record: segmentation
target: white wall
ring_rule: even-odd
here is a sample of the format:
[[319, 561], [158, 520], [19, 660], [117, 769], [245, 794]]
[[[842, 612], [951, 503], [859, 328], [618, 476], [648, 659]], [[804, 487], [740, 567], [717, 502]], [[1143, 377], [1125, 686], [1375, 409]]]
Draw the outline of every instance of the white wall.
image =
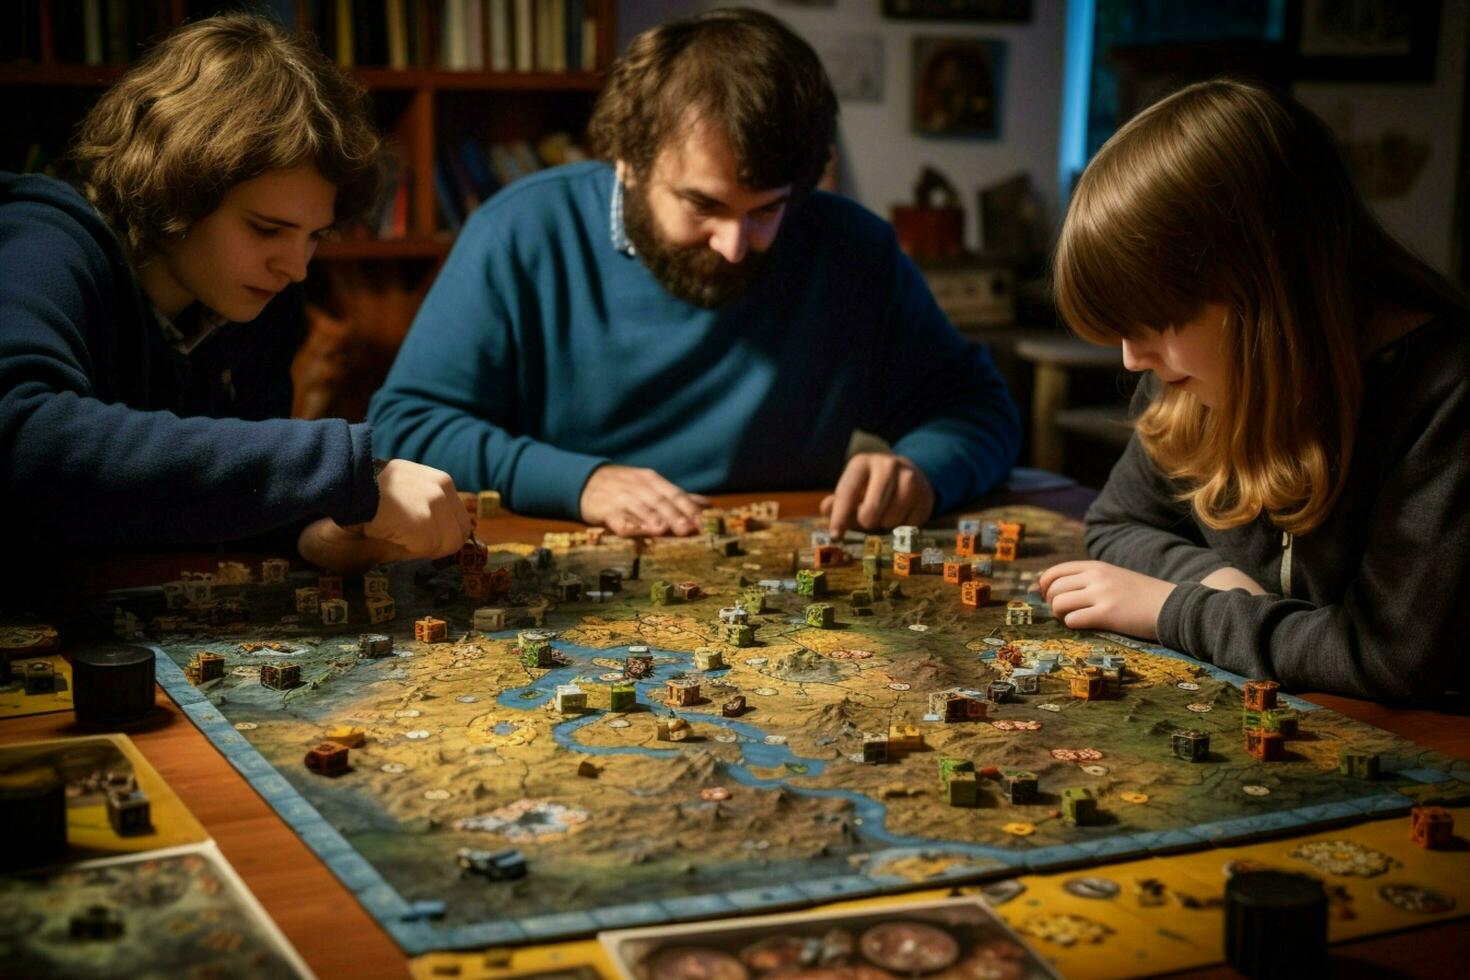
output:
[[[909, 202], [921, 167], [932, 164], [957, 186], [966, 212], [968, 246], [979, 247], [978, 189], [1025, 171], [1047, 206], [1049, 221], [1057, 220], [1056, 180], [1062, 92], [1065, 4], [1062, 0], [1035, 0], [1032, 22], [1020, 24], [890, 20], [880, 16], [881, 0], [838, 0], [831, 8], [782, 5], [771, 0], [744, 0], [746, 5], [771, 11], [809, 39], [821, 34], [878, 34], [883, 38], [885, 75], [883, 102], [842, 102], [839, 120], [844, 191], [886, 218], [893, 204]], [[921, 138], [910, 133], [911, 58], [914, 36], [970, 36], [1007, 41], [1000, 138], [994, 140]], [[722, 4], [665, 0], [622, 0], [619, 6], [619, 51], [637, 33], [662, 21]]]
[[1416, 182], [1403, 197], [1369, 199], [1369, 203], [1388, 231], [1437, 269], [1454, 277], [1458, 270], [1450, 268], [1458, 257], [1452, 235], [1457, 185], [1468, 179], [1460, 170], [1466, 72], [1467, 39], [1470, 35], [1470, 5], [1460, 0], [1445, 3], [1434, 82], [1427, 84], [1358, 84], [1306, 81], [1297, 82], [1292, 90], [1298, 99], [1325, 119], [1343, 139], [1375, 139], [1384, 132], [1396, 130], [1416, 139], [1430, 139], [1431, 152]]

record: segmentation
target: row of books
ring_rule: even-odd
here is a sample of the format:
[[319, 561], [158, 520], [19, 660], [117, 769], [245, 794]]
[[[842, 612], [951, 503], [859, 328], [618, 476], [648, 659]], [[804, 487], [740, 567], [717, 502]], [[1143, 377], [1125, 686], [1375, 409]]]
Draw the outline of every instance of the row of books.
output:
[[[530, 72], [591, 72], [597, 69], [597, 20], [590, 0], [273, 0], [254, 7], [293, 27], [298, 23], [299, 6], [305, 4], [306, 20], [327, 54], [344, 67], [426, 68], [471, 71]], [[175, 13], [170, 0], [6, 0], [0, 3], [0, 63], [124, 65], [173, 26]], [[238, 3], [197, 1], [185, 5], [190, 20], [242, 6]]]
[[[586, 159], [586, 152], [565, 132], [557, 132], [534, 144], [521, 140], [485, 144], [473, 139], [465, 139], [457, 146], [443, 146], [438, 156], [433, 176], [439, 226], [456, 234], [469, 215], [504, 186], [547, 167]], [[391, 160], [384, 192], [366, 222], [355, 231], [358, 237], [394, 240], [407, 237], [410, 227], [412, 173], [407, 165]]]
[[595, 71], [597, 67], [597, 24], [586, 0], [319, 0], [312, 23], [324, 49], [345, 67], [362, 66], [508, 72], [544, 72]]

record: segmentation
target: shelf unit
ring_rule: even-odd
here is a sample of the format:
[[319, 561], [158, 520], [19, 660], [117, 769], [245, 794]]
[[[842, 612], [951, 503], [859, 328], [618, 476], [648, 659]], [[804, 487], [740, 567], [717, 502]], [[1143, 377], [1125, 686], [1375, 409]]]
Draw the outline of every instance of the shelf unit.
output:
[[[370, 95], [378, 128], [406, 170], [409, 200], [407, 235], [388, 239], [349, 236], [322, 243], [307, 282], [314, 331], [299, 358], [345, 361], [342, 397], [313, 398], [311, 413], [359, 417], [410, 323], [418, 304], [452, 245], [452, 233], [443, 225], [433, 179], [441, 153], [471, 138], [484, 143], [536, 139], [563, 130], [580, 143], [605, 71], [615, 55], [617, 0], [584, 0], [585, 13], [596, 20], [594, 72], [512, 72], [359, 66], [350, 71]], [[70, 144], [75, 127], [95, 99], [126, 70], [121, 64], [77, 64], [60, 59], [52, 33], [42, 28], [39, 56], [26, 63], [0, 63], [0, 95], [9, 107], [10, 125], [0, 129], [0, 168], [19, 168], [33, 143], [58, 158]], [[150, 9], [160, 33], [180, 23], [240, 4], [161, 0]], [[310, 31], [314, 12], [327, 9], [338, 0], [296, 0], [293, 28]], [[45, 24], [70, 0], [19, 0], [31, 4]], [[408, 9], [420, 12], [419, 30], [435, 21], [422, 12], [430, 3], [442, 11], [440, 0], [412, 0]], [[319, 335], [324, 311], [330, 315], [332, 342]], [[323, 369], [308, 364], [296, 376], [321, 379]], [[277, 2], [266, 8], [277, 11], [294, 5]], [[380, 303], [384, 289], [398, 293]]]

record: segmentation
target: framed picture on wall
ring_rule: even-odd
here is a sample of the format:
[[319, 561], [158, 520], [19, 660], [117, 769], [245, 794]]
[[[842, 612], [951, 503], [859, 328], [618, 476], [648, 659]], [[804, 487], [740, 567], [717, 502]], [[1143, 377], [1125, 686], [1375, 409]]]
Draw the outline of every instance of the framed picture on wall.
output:
[[1295, 77], [1302, 79], [1378, 82], [1432, 82], [1434, 78], [1442, 10], [1442, 0], [1291, 0], [1287, 22], [1295, 52]]
[[997, 139], [1001, 133], [1001, 111], [1007, 44], [1003, 41], [981, 38], [935, 37], [915, 37], [913, 53], [913, 98], [911, 126], [916, 135]]

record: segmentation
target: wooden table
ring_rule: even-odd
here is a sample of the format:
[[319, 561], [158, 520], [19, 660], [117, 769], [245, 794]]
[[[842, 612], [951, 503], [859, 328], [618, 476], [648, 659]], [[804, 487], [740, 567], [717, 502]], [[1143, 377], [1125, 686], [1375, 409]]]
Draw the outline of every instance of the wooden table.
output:
[[[218, 843], [219, 847], [309, 965], [323, 978], [401, 978], [407, 976], [407, 958], [329, 871], [159, 689], [157, 721], [130, 736]], [[1334, 946], [1333, 956], [1353, 971], [1381, 964], [1421, 975], [1458, 973], [1465, 950], [1470, 949], [1470, 921], [1462, 920], [1425, 929]], [[1470, 710], [1453, 713], [1385, 708], [1371, 703], [1326, 695], [1305, 695], [1311, 701], [1462, 759], [1470, 757]], [[505, 516], [479, 523], [481, 540], [539, 542], [544, 532], [579, 529], [575, 523]], [[0, 721], [0, 743], [79, 735], [70, 714], [52, 714]], [[176, 576], [180, 566], [212, 569], [221, 555], [202, 557], [163, 556], [120, 569], [117, 584], [155, 583]], [[985, 499], [975, 507], [1027, 502], [1079, 517], [1095, 494], [1079, 487], [1025, 494], [999, 494]], [[815, 514], [823, 493], [794, 493], [717, 496], [716, 505], [727, 506], [762, 499], [780, 499], [783, 517]], [[1235, 976], [1226, 968], [1191, 973], [1195, 976]]]

